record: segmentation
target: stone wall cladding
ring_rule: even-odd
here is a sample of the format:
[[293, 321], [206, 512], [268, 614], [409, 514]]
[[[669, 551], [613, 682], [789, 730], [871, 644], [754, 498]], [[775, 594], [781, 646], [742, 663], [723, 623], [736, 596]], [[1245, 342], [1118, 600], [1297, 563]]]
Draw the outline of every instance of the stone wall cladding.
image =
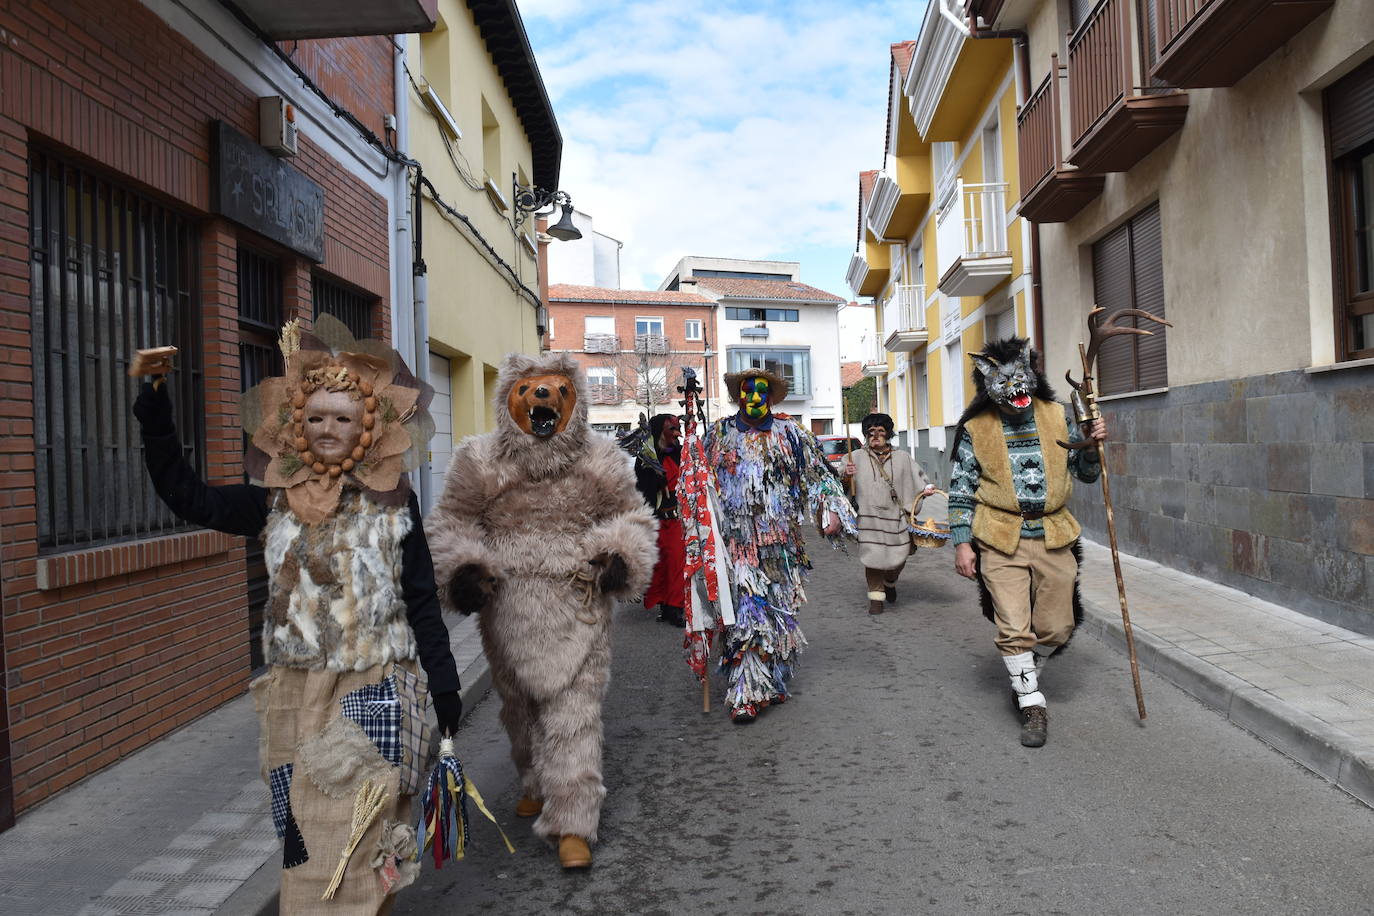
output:
[[[1374, 635], [1374, 471], [1374, 366], [1315, 373], [1295, 371], [1173, 388], [1164, 393], [1110, 401], [1101, 405], [1111, 430], [1108, 457], [1118, 540], [1121, 549], [1235, 587], [1326, 621]], [[1100, 487], [1078, 484], [1071, 506], [1089, 537], [1105, 543], [1107, 535]]]

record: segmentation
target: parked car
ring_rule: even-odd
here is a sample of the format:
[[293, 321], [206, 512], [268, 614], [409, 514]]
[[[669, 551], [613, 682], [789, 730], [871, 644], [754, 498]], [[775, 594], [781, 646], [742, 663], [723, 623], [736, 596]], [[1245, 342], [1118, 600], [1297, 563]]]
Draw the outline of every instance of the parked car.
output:
[[859, 438], [830, 435], [823, 435], [817, 437], [825, 456], [833, 468], [838, 472], [842, 465], [849, 449], [856, 451], [863, 447], [863, 443]]

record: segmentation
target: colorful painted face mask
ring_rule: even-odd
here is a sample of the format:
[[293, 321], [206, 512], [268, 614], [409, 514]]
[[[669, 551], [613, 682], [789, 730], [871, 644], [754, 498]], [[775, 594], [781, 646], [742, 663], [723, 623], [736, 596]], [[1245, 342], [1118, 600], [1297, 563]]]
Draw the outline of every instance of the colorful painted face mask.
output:
[[524, 432], [542, 439], [550, 438], [565, 429], [576, 407], [577, 395], [574, 383], [565, 375], [551, 374], [520, 379], [511, 389], [507, 397], [507, 408], [516, 425]]
[[769, 383], [767, 379], [762, 377], [746, 378], [741, 384], [739, 392], [739, 406], [750, 419], [761, 419], [767, 416], [770, 410], [769, 401]]
[[1030, 346], [1028, 342], [1012, 360], [999, 362], [983, 354], [970, 354], [975, 366], [983, 378], [988, 396], [1006, 413], [1022, 414], [1031, 407], [1032, 400], [1031, 396], [1037, 385], [1037, 377], [1032, 365]]

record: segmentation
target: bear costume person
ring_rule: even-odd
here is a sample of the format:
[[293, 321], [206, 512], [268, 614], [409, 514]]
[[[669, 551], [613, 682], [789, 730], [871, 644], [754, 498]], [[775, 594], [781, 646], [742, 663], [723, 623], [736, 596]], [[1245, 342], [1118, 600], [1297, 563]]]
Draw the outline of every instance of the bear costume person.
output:
[[510, 354], [501, 367], [495, 399], [497, 430], [461, 441], [453, 456], [440, 501], [426, 520], [442, 602], [464, 613], [480, 612], [479, 628], [523, 790], [516, 815], [535, 817], [534, 833], [556, 843], [563, 868], [588, 868], [605, 791], [602, 779], [602, 705], [610, 674], [610, 619], [614, 600], [643, 593], [657, 558], [655, 519], [636, 490], [630, 458], [610, 438], [594, 434], [588, 423], [585, 382], [572, 355], [555, 353], [537, 356]]

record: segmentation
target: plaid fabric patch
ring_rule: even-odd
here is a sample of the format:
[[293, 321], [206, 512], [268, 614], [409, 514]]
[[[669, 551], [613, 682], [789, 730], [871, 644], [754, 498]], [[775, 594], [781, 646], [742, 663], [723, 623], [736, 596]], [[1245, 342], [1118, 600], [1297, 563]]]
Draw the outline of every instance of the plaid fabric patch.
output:
[[345, 695], [340, 701], [344, 716], [358, 724], [372, 741], [385, 760], [394, 765], [402, 763], [401, 726], [402, 712], [393, 676], [387, 675], [380, 683], [366, 685]]
[[271, 812], [278, 838], [285, 837], [288, 823], [291, 818], [289, 795], [294, 765], [287, 763], [272, 769], [269, 775], [269, 780], [271, 799]]
[[402, 711], [401, 730], [401, 742], [405, 757], [402, 766], [400, 790], [402, 794], [414, 794], [423, 789], [432, 738], [429, 712], [430, 700], [426, 679], [422, 673], [416, 673], [398, 664], [392, 671]]

